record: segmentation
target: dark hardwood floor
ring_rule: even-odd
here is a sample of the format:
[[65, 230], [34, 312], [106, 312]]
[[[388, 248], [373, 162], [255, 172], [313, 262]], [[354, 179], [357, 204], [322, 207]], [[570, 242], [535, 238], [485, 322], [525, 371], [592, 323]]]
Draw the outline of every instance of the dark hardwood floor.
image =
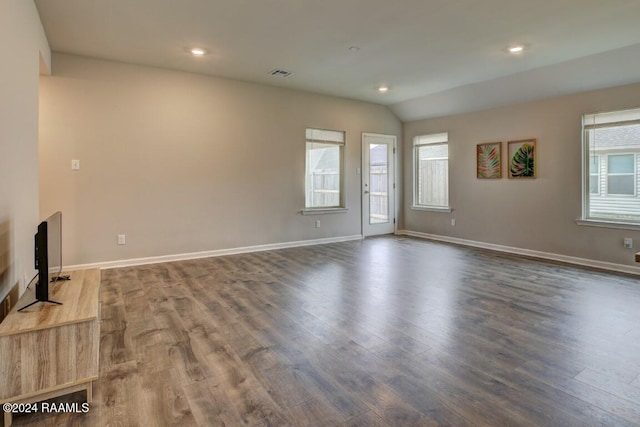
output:
[[[15, 425], [158, 426], [166, 425], [259, 426], [617, 426], [640, 425], [640, 279], [411, 238], [385, 237], [350, 242], [102, 271], [102, 312], [100, 376], [94, 387], [94, 402], [88, 414], [15, 416]], [[82, 392], [64, 399], [83, 401]]]

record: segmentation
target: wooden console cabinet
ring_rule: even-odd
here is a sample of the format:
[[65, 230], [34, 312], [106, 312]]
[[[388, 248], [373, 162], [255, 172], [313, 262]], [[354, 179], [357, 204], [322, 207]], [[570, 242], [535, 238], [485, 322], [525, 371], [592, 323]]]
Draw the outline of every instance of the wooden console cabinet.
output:
[[[58, 281], [49, 288], [49, 298], [64, 305], [38, 303], [21, 312], [16, 310], [35, 300], [33, 289], [27, 290], [9, 314], [0, 325], [0, 403], [31, 403], [86, 389], [88, 403], [92, 398], [92, 382], [98, 378], [99, 366], [100, 319], [100, 269], [69, 271], [71, 281]], [[4, 412], [5, 427], [12, 424], [12, 413]]]

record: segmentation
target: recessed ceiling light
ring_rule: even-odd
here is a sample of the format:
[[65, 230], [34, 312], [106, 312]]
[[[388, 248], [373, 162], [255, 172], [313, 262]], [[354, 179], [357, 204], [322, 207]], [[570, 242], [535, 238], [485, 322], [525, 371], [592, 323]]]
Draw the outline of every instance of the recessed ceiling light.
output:
[[381, 93], [385, 93], [389, 91], [389, 87], [385, 85], [382, 85], [378, 87], [378, 91]]
[[192, 48], [191, 47], [190, 52], [192, 55], [200, 57], [205, 55], [207, 52], [205, 49], [201, 48]]
[[356, 52], [360, 50], [361, 49], [357, 46], [350, 46], [349, 49], [349, 51], [354, 52]]
[[508, 51], [511, 53], [519, 53], [523, 51], [524, 50], [524, 46], [520, 45], [516, 46], [515, 46], [508, 48]]

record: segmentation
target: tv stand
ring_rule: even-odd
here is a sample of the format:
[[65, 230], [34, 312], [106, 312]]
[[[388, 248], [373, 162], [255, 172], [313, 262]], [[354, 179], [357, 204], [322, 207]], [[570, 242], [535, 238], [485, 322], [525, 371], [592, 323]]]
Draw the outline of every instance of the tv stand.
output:
[[[32, 288], [24, 293], [16, 305], [0, 325], [0, 403], [33, 403], [86, 389], [88, 404], [92, 399], [92, 382], [98, 379], [99, 367], [100, 320], [100, 269], [73, 271], [71, 280], [63, 286], [52, 286], [49, 295], [64, 304], [59, 306], [44, 304], [36, 306], [30, 310], [18, 312], [16, 308], [34, 299]], [[9, 427], [12, 423], [12, 412], [4, 412], [4, 426]]]
[[20, 312], [33, 305], [40, 302], [45, 303], [49, 303], [53, 304], [62, 305], [62, 303], [56, 301], [50, 300], [46, 299], [48, 300], [38, 300], [34, 301], [19, 309], [16, 311]]

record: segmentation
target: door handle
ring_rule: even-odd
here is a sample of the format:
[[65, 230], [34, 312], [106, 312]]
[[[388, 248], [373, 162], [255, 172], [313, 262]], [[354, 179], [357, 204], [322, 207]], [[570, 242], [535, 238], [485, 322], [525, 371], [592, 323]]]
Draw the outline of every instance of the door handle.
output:
[[370, 191], [366, 190], [365, 189], [364, 194], [369, 194], [369, 192]]

